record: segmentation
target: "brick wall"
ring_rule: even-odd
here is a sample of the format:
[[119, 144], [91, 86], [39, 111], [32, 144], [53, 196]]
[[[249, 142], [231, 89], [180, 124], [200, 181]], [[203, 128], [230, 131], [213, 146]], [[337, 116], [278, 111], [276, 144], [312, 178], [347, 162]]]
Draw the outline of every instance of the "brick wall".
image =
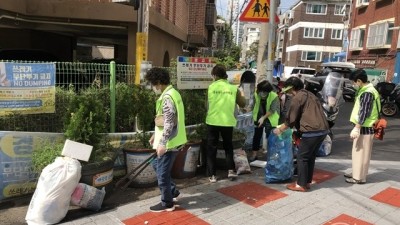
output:
[[158, 12], [166, 19], [181, 29], [185, 32], [187, 32], [188, 28], [188, 14], [189, 16], [188, 7], [188, 2], [185, 0], [152, 0], [152, 7]]
[[205, 39], [207, 36], [205, 25], [206, 1], [204, 0], [194, 0], [196, 1], [191, 1], [190, 5], [189, 16], [189, 24], [190, 24], [188, 33], [192, 35], [199, 35], [204, 37]]
[[[400, 13], [399, 15], [400, 7], [400, 0], [396, 0], [392, 1], [369, 1], [369, 6], [355, 8], [355, 1], [353, 4], [353, 11], [351, 17], [351, 22], [350, 27], [356, 27], [363, 25], [366, 26], [364, 38], [364, 45], [362, 50], [354, 51], [350, 51], [349, 58], [348, 56], [349, 61], [353, 61], [357, 62], [358, 59], [376, 59], [375, 65], [372, 65], [373, 68], [386, 69], [388, 72], [388, 81], [392, 78], [394, 71], [395, 59], [396, 61], [395, 55], [397, 51], [397, 39], [399, 34], [398, 30], [393, 32], [392, 40], [392, 44], [390, 48], [374, 49], [367, 49], [366, 46], [369, 25], [377, 21], [385, 20], [389, 19], [394, 18], [394, 26], [400, 26]], [[356, 67], [372, 67], [370, 65], [356, 64]], [[351, 37], [351, 28], [349, 30], [349, 34]]]

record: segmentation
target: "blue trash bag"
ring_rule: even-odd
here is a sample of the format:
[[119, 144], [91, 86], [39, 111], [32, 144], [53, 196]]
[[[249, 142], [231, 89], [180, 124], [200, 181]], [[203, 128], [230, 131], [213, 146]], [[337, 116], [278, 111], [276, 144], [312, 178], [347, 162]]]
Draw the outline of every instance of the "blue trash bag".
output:
[[265, 179], [266, 183], [282, 182], [287, 180], [292, 179], [293, 174], [294, 170], [293, 165], [293, 156], [292, 133], [292, 129], [288, 129], [279, 136], [278, 136], [272, 132], [271, 133], [268, 139], [267, 164], [265, 168]]

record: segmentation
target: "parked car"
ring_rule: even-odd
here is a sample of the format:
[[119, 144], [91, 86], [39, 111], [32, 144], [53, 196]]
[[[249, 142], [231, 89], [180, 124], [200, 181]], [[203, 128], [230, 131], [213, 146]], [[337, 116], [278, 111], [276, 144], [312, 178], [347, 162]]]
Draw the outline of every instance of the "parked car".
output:
[[302, 79], [306, 78], [310, 78], [315, 76], [316, 74], [316, 70], [312, 68], [304, 67], [294, 67], [291, 72], [290, 76], [296, 76]]

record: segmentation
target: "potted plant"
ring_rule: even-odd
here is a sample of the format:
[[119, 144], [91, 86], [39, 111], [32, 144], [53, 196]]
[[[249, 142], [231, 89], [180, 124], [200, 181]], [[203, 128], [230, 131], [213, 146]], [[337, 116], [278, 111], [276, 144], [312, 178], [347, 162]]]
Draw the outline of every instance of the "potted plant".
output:
[[107, 110], [107, 99], [109, 99], [107, 89], [99, 89], [92, 87], [82, 91], [73, 97], [69, 103], [68, 112], [70, 116], [66, 118], [64, 136], [68, 139], [93, 146], [93, 149], [88, 163], [82, 163], [82, 173], [81, 182], [85, 183], [98, 188], [106, 187], [106, 193], [109, 194], [112, 189], [113, 171], [114, 162], [116, 157], [116, 151], [111, 146], [105, 135], [107, 131], [106, 125], [108, 111]]
[[[126, 143], [122, 146], [125, 155], [125, 159], [128, 173], [133, 169], [149, 158], [155, 151], [152, 147], [149, 142], [154, 126], [155, 105], [156, 97], [154, 93], [150, 90], [142, 86], [138, 86], [135, 93], [136, 104], [140, 106], [135, 117], [135, 128], [136, 132], [135, 139], [131, 142]], [[149, 187], [157, 185], [157, 179], [155, 171], [149, 166], [140, 173], [131, 184], [130, 186], [135, 187]]]
[[[90, 157], [89, 162], [82, 162], [82, 174], [80, 182], [99, 188], [106, 187], [107, 197], [112, 191], [113, 169], [116, 152], [111, 146], [105, 136], [106, 131], [107, 105], [108, 101], [104, 100], [109, 96], [106, 89], [101, 89], [89, 88], [77, 94], [71, 89], [62, 93], [68, 97], [68, 102], [61, 110], [66, 115], [64, 123], [64, 138], [74, 141], [94, 146]], [[39, 172], [47, 165], [53, 162], [56, 157], [60, 155], [64, 144], [64, 139], [62, 141], [44, 140], [34, 153], [33, 151], [32, 159], [33, 167], [35, 171]]]

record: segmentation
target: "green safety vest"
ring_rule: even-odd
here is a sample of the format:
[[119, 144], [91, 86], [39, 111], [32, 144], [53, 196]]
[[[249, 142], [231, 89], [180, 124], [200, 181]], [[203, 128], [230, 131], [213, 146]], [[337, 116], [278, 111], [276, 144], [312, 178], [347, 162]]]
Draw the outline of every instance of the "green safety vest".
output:
[[[170, 85], [163, 91], [163, 92], [156, 102], [156, 111], [157, 115], [162, 115], [162, 104], [165, 98], [168, 96], [173, 100], [176, 109], [177, 115], [177, 132], [176, 136], [171, 139], [167, 141], [166, 148], [171, 149], [177, 147], [186, 143], [187, 141], [185, 125], [184, 111], [184, 107], [182, 99], [179, 93]], [[154, 126], [155, 128], [153, 148], [156, 149], [163, 133], [163, 127]]]
[[[253, 120], [256, 121], [260, 105], [261, 100], [260, 96], [256, 93], [255, 94], [255, 105], [252, 113], [253, 115]], [[271, 91], [268, 95], [266, 102], [265, 108], [267, 113], [270, 109], [270, 107], [274, 99], [275, 99], [279, 96], [276, 93]], [[268, 117], [272, 127], [277, 127], [279, 122], [279, 113], [275, 111], [273, 114]]]
[[236, 101], [237, 87], [228, 83], [227, 79], [221, 79], [216, 81], [215, 81], [209, 86], [208, 91], [208, 109], [206, 119], [206, 124], [210, 125], [228, 127], [235, 127], [237, 122], [234, 114], [236, 105]]
[[358, 92], [356, 97], [354, 106], [350, 117], [350, 121], [356, 125], [359, 121], [360, 98], [360, 97], [363, 93], [368, 92], [372, 93], [374, 97], [373, 106], [373, 108], [371, 114], [365, 121], [362, 125], [362, 127], [372, 127], [374, 123], [375, 123], [379, 116], [379, 112], [381, 108], [379, 92], [378, 94], [377, 90], [373, 87], [374, 86], [370, 83], [365, 86], [361, 88]]

